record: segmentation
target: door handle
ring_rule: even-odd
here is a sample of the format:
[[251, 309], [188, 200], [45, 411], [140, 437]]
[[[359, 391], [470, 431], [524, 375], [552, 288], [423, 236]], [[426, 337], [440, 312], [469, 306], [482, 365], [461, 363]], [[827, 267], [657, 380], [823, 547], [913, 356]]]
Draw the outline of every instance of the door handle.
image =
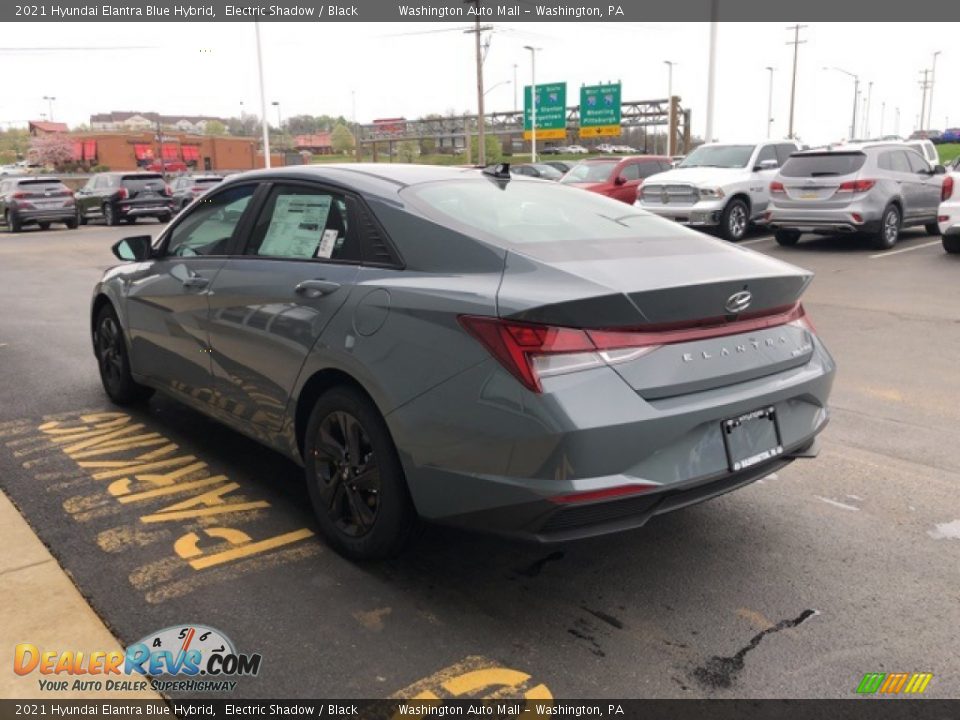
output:
[[322, 296], [331, 294], [340, 288], [340, 284], [335, 282], [327, 281], [320, 279], [304, 280], [296, 285], [294, 289], [295, 293], [307, 298], [317, 298]]
[[207, 287], [209, 284], [209, 279], [199, 275], [192, 274], [181, 281], [184, 288], [197, 289], [201, 289]]

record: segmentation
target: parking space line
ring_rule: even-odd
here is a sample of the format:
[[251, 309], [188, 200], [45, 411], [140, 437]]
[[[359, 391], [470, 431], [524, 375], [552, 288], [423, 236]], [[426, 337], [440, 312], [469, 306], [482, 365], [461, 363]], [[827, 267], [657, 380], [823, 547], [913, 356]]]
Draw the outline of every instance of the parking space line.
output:
[[766, 236], [762, 237], [744, 241], [742, 241], [736, 244], [743, 246], [757, 244], [768, 241], [773, 239], [773, 236]]
[[937, 240], [897, 250], [888, 251], [876, 254], [870, 256], [870, 259], [876, 259], [908, 252], [940, 244], [942, 240]]

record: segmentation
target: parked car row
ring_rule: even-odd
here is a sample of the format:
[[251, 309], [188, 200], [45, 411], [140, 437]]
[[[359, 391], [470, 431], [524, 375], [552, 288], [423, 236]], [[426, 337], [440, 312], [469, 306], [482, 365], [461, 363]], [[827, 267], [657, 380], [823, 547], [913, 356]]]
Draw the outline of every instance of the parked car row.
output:
[[10, 232], [18, 232], [26, 226], [36, 225], [45, 230], [55, 223], [61, 223], [71, 229], [95, 219], [103, 219], [107, 225], [116, 225], [120, 222], [134, 223], [141, 217], [152, 217], [163, 223], [224, 179], [218, 175], [183, 175], [168, 185], [160, 173], [140, 172], [106, 172], [93, 175], [83, 187], [75, 192], [68, 187], [58, 177], [26, 175], [3, 178], [0, 182], [0, 219]]

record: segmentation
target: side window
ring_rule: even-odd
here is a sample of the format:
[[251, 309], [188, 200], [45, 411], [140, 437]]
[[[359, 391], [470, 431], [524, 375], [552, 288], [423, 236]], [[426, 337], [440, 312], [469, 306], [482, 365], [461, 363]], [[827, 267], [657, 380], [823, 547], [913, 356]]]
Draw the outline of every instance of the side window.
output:
[[257, 185], [245, 185], [231, 188], [207, 198], [195, 205], [173, 229], [167, 244], [166, 255], [184, 257], [197, 256], [226, 255], [229, 251], [230, 242], [248, 204], [249, 204]]
[[266, 257], [344, 261], [359, 261], [360, 253], [355, 228], [351, 227], [345, 196], [319, 188], [280, 185], [272, 190], [257, 221], [246, 254]]
[[893, 171], [892, 152], [884, 152], [879, 155], [877, 162], [879, 169], [889, 171]]
[[926, 160], [917, 153], [912, 151], [906, 153], [910, 164], [911, 172], [915, 173], [926, 172], [930, 172], [931, 170], [930, 166]]
[[796, 146], [789, 144], [780, 144], [776, 146], [776, 154], [779, 165], [783, 166], [792, 153], [796, 152], [797, 150]]
[[661, 162], [647, 162], [645, 163], [641, 163], [637, 165], [639, 177], [642, 178], [647, 178], [662, 171], [661, 170]]
[[636, 180], [641, 177], [640, 170], [640, 165], [637, 163], [633, 163], [625, 166], [622, 170], [620, 174], [623, 177], [628, 181]]
[[756, 162], [756, 166], [758, 166], [766, 160], [772, 160], [777, 161], [776, 147], [772, 145], [767, 145], [762, 147], [758, 155]]
[[891, 168], [895, 172], [904, 173], [908, 174], [912, 172], [907, 156], [907, 151], [897, 150], [890, 153]]

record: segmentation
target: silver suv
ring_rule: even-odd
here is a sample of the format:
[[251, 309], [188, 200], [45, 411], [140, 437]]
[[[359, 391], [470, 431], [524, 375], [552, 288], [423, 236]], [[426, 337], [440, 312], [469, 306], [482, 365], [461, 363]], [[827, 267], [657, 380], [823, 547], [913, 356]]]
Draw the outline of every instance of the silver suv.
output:
[[767, 219], [780, 245], [795, 245], [803, 233], [833, 234], [844, 233], [863, 233], [871, 236], [876, 247], [884, 249], [894, 246], [903, 227], [923, 225], [929, 234], [939, 234], [937, 215], [945, 169], [940, 165], [932, 166], [918, 153], [903, 144], [876, 143], [797, 153], [790, 157], [770, 185], [771, 204]]

